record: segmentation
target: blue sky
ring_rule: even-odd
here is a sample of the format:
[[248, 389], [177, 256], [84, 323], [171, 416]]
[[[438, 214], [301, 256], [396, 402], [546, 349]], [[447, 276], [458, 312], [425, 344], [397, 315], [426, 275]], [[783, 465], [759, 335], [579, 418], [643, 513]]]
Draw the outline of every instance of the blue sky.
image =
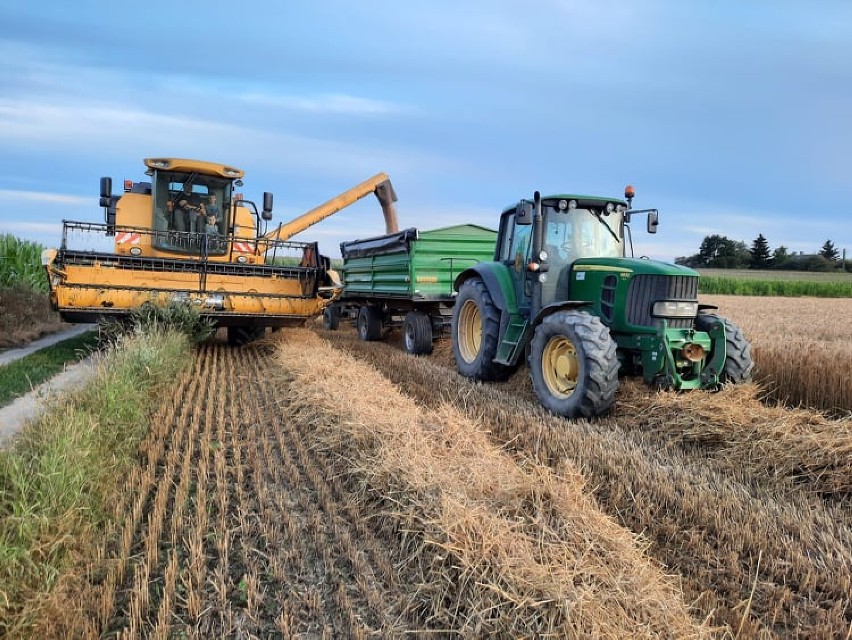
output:
[[[0, 231], [51, 246], [60, 242], [61, 219], [99, 221], [98, 178], [143, 180], [143, 157], [178, 156], [227, 163], [246, 170], [244, 196], [259, 201], [264, 190], [275, 193], [275, 221], [287, 220], [380, 171], [388, 172], [397, 191], [400, 226], [425, 229], [466, 222], [495, 227], [499, 211], [536, 190], [620, 196], [627, 182], [637, 187], [636, 207], [660, 209], [661, 225], [656, 237], [634, 228], [635, 252], [667, 260], [696, 253], [704, 236], [717, 233], [750, 245], [759, 233], [792, 251], [816, 252], [828, 238], [852, 258], [852, 224], [845, 208], [852, 199], [852, 4], [846, 0], [640, 0], [414, 1], [216, 2], [78, 2], [0, 3]], [[298, 235], [295, 240], [319, 241], [324, 253], [339, 257], [339, 241], [383, 233], [379, 206], [372, 196]]]

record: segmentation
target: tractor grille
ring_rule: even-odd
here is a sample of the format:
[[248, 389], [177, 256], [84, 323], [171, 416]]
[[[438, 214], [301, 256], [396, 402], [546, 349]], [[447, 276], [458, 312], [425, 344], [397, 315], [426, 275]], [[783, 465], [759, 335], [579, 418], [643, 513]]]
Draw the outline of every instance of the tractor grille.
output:
[[[651, 310], [654, 303], [661, 300], [697, 301], [699, 279], [694, 276], [677, 276], [649, 275], [636, 275], [632, 280], [628, 291], [627, 308], [627, 319], [630, 324], [656, 327], [661, 325], [662, 319], [652, 317]], [[668, 326], [672, 328], [689, 328], [693, 326], [694, 319], [690, 318], [668, 319]]]

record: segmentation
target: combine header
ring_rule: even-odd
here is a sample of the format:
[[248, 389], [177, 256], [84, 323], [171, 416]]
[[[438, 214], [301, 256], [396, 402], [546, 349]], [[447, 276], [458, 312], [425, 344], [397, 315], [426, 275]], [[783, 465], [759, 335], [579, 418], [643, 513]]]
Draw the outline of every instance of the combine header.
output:
[[218, 326], [226, 326], [230, 343], [242, 344], [258, 337], [266, 328], [297, 325], [319, 314], [341, 291], [328, 258], [319, 254], [317, 243], [294, 242], [289, 240], [296, 234], [373, 192], [381, 204], [388, 233], [396, 232], [395, 194], [387, 175], [381, 173], [266, 234], [263, 229], [272, 217], [272, 193], [264, 192], [261, 210], [234, 190], [242, 185], [243, 171], [226, 165], [176, 158], [149, 158], [144, 161], [150, 181], [134, 182], [126, 179], [122, 195], [112, 195], [112, 178], [101, 178], [100, 203], [106, 213], [104, 223], [64, 221], [61, 247], [44, 251], [43, 262], [48, 274], [51, 304], [67, 322], [91, 322], [107, 317], [122, 317], [145, 305], [187, 301]]

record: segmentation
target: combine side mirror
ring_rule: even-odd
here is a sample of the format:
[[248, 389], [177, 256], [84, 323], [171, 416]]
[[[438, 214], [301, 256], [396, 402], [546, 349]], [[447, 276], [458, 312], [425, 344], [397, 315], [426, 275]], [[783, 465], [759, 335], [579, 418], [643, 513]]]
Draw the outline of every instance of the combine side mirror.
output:
[[655, 234], [659, 225], [659, 215], [657, 210], [653, 210], [648, 213], [647, 222], [647, 232], [650, 234]]
[[100, 180], [100, 201], [99, 203], [101, 207], [109, 207], [111, 203], [112, 187], [112, 181], [110, 177], [102, 177]]
[[263, 197], [263, 210], [261, 216], [263, 220], [268, 221], [272, 219], [273, 198], [273, 194], [269, 192], [264, 192]]

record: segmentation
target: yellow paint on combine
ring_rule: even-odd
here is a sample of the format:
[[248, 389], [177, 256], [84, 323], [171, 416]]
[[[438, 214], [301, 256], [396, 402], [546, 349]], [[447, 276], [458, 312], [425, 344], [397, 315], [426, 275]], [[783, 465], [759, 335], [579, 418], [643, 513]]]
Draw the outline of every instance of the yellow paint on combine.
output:
[[[106, 224], [65, 222], [65, 237], [71, 232], [112, 242], [112, 250], [69, 248], [53, 249], [43, 252], [43, 263], [49, 275], [51, 304], [69, 321], [89, 321], [100, 316], [122, 315], [148, 304], [161, 305], [173, 300], [189, 301], [210, 318], [234, 326], [279, 326], [316, 316], [340, 294], [341, 286], [336, 274], [325, 268], [329, 260], [318, 255], [317, 243], [289, 242], [290, 237], [371, 193], [377, 194], [388, 226], [396, 223], [393, 189], [386, 174], [380, 173], [263, 236], [258, 227], [261, 215], [256, 206], [234, 191], [245, 172], [227, 165], [179, 158], [145, 158], [144, 163], [151, 182], [125, 182], [123, 194], [112, 196], [111, 179], [102, 179], [101, 204], [105, 210]], [[263, 221], [271, 218], [271, 194], [264, 194]]]

